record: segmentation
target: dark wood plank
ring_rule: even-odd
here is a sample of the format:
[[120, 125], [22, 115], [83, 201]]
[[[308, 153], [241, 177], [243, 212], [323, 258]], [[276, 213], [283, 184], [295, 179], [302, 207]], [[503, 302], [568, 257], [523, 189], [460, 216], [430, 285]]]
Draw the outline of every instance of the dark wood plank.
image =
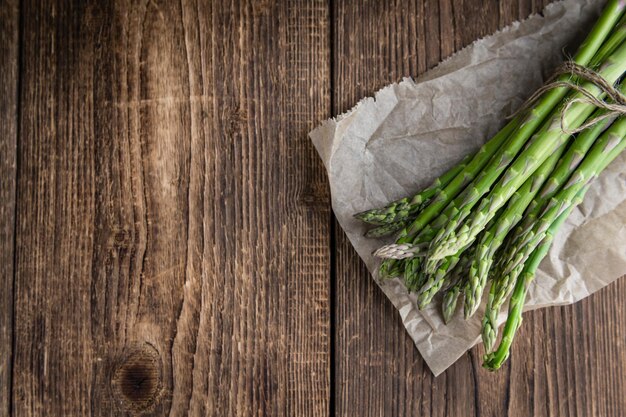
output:
[[19, 4], [17, 0], [0, 2], [0, 79], [0, 245], [0, 415], [8, 415], [10, 411], [13, 314], [14, 245], [16, 186], [16, 158], [18, 131], [18, 94]]
[[[514, 416], [549, 415], [553, 416], [622, 415], [626, 407], [623, 393], [626, 388], [626, 352], [624, 348], [626, 311], [621, 302], [626, 296], [626, 281], [622, 280], [575, 305], [548, 309], [526, 314], [509, 363], [497, 374], [488, 373], [481, 368], [482, 347], [474, 348], [440, 377], [433, 378], [403, 327], [397, 312], [373, 282], [344, 235], [337, 225], [336, 289], [335, 395], [337, 416]], [[333, 8], [334, 68], [334, 85], [333, 104], [337, 112], [347, 111], [363, 96], [371, 95], [380, 87], [409, 75], [419, 75], [455, 51], [511, 22], [541, 10], [545, 2], [524, 0], [488, 1], [392, 1], [388, 2], [337, 0]]]
[[22, 103], [17, 232], [15, 357], [13, 398], [15, 415], [130, 415], [148, 412], [154, 415], [285, 415], [320, 416], [329, 414], [329, 200], [324, 171], [306, 134], [320, 120], [329, 116], [329, 17], [327, 1], [244, 1], [212, 2], [180, 1], [23, 1], [24, 25]]

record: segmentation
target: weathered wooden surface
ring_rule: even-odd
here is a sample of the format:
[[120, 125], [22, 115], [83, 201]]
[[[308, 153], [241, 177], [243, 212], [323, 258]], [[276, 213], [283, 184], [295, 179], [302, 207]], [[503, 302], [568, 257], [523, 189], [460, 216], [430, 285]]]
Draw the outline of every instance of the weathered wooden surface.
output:
[[19, 20], [19, 8], [17, 0], [0, 2], [0, 179], [0, 369], [0, 415], [8, 415], [10, 411], [11, 364], [13, 321], [14, 246], [16, 173], [16, 160], [18, 125], [18, 86], [19, 34], [18, 24]]
[[[338, 229], [336, 236], [337, 247], [335, 296], [337, 300], [334, 319], [336, 324], [334, 373], [336, 416], [592, 416], [622, 416], [626, 411], [626, 360], [625, 337], [626, 309], [619, 300], [626, 299], [626, 283], [623, 279], [574, 306], [547, 309], [525, 315], [522, 329], [517, 337], [509, 363], [496, 375], [481, 369], [482, 350], [479, 346], [463, 357], [439, 378], [433, 378], [402, 326], [400, 318], [391, 304], [373, 282], [343, 233]], [[333, 101], [336, 112], [346, 111], [364, 96], [371, 95], [378, 89], [407, 75], [419, 75], [459, 49], [515, 20], [522, 19], [544, 7], [541, 1], [438, 1], [426, 0], [413, 2], [337, 1], [333, 10], [334, 84]]]
[[315, 0], [195, 2], [131, 1], [16, 0], [0, 2], [2, 45], [1, 208], [0, 415], [129, 415], [438, 416], [623, 415], [626, 409], [625, 307], [626, 284], [624, 280], [575, 305], [527, 314], [509, 364], [497, 375], [480, 369], [481, 348], [474, 349], [439, 378], [433, 378], [404, 329], [396, 312], [372, 281], [340, 229], [332, 223], [324, 170], [305, 134], [322, 119], [345, 110], [391, 81], [421, 74], [463, 46], [543, 7], [543, 1], [399, 1]]
[[22, 2], [23, 26], [17, 256], [13, 415], [114, 415], [149, 411], [155, 415], [293, 415], [320, 416], [329, 414], [329, 206], [324, 170], [306, 134], [318, 121], [329, 116], [328, 10], [326, 1], [238, 2], [151, 1]]

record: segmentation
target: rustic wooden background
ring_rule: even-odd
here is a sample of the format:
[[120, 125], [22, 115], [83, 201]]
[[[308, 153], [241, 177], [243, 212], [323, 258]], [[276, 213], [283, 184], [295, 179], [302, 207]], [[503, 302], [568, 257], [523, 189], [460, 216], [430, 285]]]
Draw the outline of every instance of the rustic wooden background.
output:
[[344, 111], [389, 82], [421, 74], [472, 41], [543, 8], [542, 0], [412, 0], [320, 0], [138, 1], [2, 0], [0, 4], [0, 175], [0, 415], [29, 416], [119, 415], [306, 416], [623, 416], [626, 412], [626, 279], [575, 305], [527, 313], [508, 365], [495, 375], [481, 369], [481, 348], [473, 349], [440, 377], [434, 378], [409, 339], [395, 310], [373, 283], [332, 216], [325, 173], [306, 134], [323, 119]]

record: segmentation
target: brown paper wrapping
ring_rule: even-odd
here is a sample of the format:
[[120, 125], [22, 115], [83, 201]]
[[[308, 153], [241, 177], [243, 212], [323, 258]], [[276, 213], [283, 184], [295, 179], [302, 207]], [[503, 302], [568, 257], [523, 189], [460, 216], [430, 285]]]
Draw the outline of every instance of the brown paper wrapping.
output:
[[[377, 261], [370, 253], [393, 239], [372, 240], [362, 237], [366, 227], [351, 216], [356, 213], [413, 193], [422, 188], [492, 136], [504, 121], [562, 60], [564, 47], [576, 46], [595, 22], [602, 5], [579, 0], [550, 4], [542, 14], [513, 25], [464, 49], [415, 81], [408, 78], [379, 90], [373, 98], [365, 98], [347, 113], [327, 121], [311, 132], [310, 136], [328, 171], [334, 213], [354, 247], [376, 279]], [[573, 303], [600, 289], [626, 273], [626, 155], [621, 155], [595, 182], [583, 202], [573, 213], [557, 236], [549, 254], [543, 262], [528, 295], [526, 309]], [[449, 325], [443, 325], [437, 301], [424, 311], [416, 309], [414, 294], [408, 294], [401, 281], [397, 279], [378, 284], [401, 314], [404, 325], [433, 373], [437, 376], [479, 341], [481, 309], [470, 321], [463, 320], [461, 310]]]

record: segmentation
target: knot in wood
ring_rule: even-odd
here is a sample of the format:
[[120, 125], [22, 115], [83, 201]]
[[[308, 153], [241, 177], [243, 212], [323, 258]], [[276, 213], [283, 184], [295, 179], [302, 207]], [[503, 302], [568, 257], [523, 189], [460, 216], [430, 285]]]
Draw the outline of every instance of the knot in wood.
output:
[[123, 230], [119, 230], [115, 233], [114, 238], [114, 240], [116, 244], [120, 245], [125, 243], [127, 239], [127, 233]]
[[157, 350], [147, 342], [128, 349], [113, 373], [112, 382], [113, 391], [119, 404], [128, 411], [134, 414], [139, 414], [151, 410], [158, 401], [162, 390], [162, 373], [160, 356]]
[[114, 226], [109, 230], [107, 242], [108, 247], [116, 250], [125, 249], [130, 246], [132, 236], [130, 232], [125, 228], [117, 226]]

